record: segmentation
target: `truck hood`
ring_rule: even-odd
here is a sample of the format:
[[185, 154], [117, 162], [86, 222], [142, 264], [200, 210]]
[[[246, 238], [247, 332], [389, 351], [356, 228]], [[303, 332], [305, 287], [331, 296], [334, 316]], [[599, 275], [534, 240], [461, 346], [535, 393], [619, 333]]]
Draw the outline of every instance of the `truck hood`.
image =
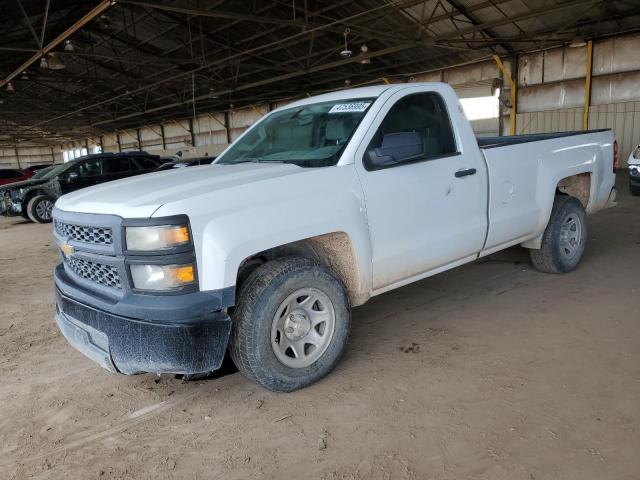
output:
[[178, 201], [217, 191], [302, 172], [304, 169], [293, 164], [267, 163], [244, 163], [236, 165], [209, 165], [185, 168], [146, 174], [122, 180], [110, 182], [87, 188], [62, 196], [56, 203], [56, 207], [62, 210], [84, 213], [109, 214], [118, 215], [124, 218], [148, 218], [165, 203]]

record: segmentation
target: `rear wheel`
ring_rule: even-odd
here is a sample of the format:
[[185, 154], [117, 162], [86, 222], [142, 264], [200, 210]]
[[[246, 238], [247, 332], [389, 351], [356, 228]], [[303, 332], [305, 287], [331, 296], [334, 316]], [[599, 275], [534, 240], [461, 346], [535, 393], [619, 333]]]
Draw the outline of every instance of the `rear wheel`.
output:
[[26, 211], [29, 217], [33, 222], [40, 223], [48, 223], [52, 221], [52, 212], [55, 201], [50, 197], [46, 195], [39, 195], [32, 198], [28, 203]]
[[336, 365], [345, 349], [350, 327], [350, 305], [344, 286], [330, 269], [311, 260], [300, 258], [286, 258], [268, 262], [252, 272], [241, 289], [233, 317], [234, 322], [230, 342], [230, 353], [237, 367], [242, 374], [268, 389], [275, 391], [292, 391], [305, 387], [327, 375]]
[[549, 273], [566, 273], [575, 269], [581, 260], [585, 249], [587, 237], [587, 230], [586, 213], [580, 201], [573, 197], [561, 195], [555, 198], [554, 204], [548, 224], [543, 235], [541, 249], [531, 249], [530, 254], [533, 265], [538, 270]]

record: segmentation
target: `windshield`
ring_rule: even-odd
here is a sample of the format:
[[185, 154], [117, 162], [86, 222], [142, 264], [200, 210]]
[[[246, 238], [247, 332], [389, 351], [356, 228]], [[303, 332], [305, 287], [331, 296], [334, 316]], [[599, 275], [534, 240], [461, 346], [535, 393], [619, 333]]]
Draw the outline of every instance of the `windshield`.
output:
[[318, 103], [290, 108], [270, 115], [254, 127], [214, 163], [221, 164], [234, 164], [246, 162], [266, 163], [271, 162], [294, 163], [304, 167], [318, 167], [335, 165], [356, 128], [375, 99], [371, 98], [361, 98]]
[[55, 177], [59, 175], [73, 165], [77, 163], [76, 161], [72, 162], [69, 162], [50, 167], [38, 172], [31, 179], [50, 179]]
[[43, 168], [36, 171], [36, 173], [30, 178], [33, 179], [38, 179], [42, 178], [49, 172], [53, 169], [55, 168], [55, 166], [51, 166], [49, 167]]

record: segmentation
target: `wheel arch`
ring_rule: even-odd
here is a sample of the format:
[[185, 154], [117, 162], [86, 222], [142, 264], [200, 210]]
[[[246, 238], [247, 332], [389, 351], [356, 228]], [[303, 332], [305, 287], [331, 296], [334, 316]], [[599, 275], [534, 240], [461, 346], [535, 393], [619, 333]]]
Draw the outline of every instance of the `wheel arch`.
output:
[[569, 174], [562, 174], [552, 183], [553, 191], [545, 203], [542, 215], [539, 235], [521, 244], [522, 248], [537, 249], [541, 248], [542, 241], [545, 229], [551, 217], [555, 197], [559, 195], [567, 195], [576, 198], [583, 206], [588, 213], [593, 201], [593, 196], [595, 191], [594, 176], [592, 170], [585, 170]]
[[271, 247], [247, 256], [240, 263], [237, 269], [236, 280], [237, 289], [253, 270], [265, 262], [279, 258], [290, 257], [299, 257], [312, 259], [332, 269], [342, 282], [347, 290], [351, 304], [355, 306], [365, 303], [369, 297], [368, 289], [364, 288], [355, 249], [351, 239], [347, 233], [339, 231], [314, 236]]

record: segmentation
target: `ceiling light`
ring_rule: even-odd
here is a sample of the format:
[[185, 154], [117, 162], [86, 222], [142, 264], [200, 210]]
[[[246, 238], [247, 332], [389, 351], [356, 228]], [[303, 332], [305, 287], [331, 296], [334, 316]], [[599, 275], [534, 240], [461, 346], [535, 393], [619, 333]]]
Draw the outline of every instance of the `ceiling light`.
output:
[[575, 37], [569, 45], [570, 48], [578, 48], [583, 47], [587, 45], [587, 42], [581, 37]]
[[8, 82], [6, 86], [6, 90], [9, 92], [15, 92], [15, 90], [11, 82]]
[[49, 66], [46, 58], [45, 57], [41, 57], [39, 65], [40, 68], [45, 69], [49, 68]]
[[353, 53], [349, 48], [348, 45], [348, 34], [350, 33], [350, 29], [349, 28], [345, 28], [343, 35], [344, 35], [344, 48], [340, 53], [341, 56], [346, 59], [351, 57]]
[[371, 60], [368, 54], [368, 48], [366, 44], [363, 44], [360, 49], [361, 50], [359, 63], [365, 65], [370, 64]]
[[75, 51], [75, 48], [71, 40], [67, 39], [66, 41], [65, 39], [64, 51], [68, 52], [72, 52]]
[[66, 68], [66, 66], [55, 54], [51, 53], [48, 60], [48, 68], [51, 70], [61, 70], [65, 68]]

